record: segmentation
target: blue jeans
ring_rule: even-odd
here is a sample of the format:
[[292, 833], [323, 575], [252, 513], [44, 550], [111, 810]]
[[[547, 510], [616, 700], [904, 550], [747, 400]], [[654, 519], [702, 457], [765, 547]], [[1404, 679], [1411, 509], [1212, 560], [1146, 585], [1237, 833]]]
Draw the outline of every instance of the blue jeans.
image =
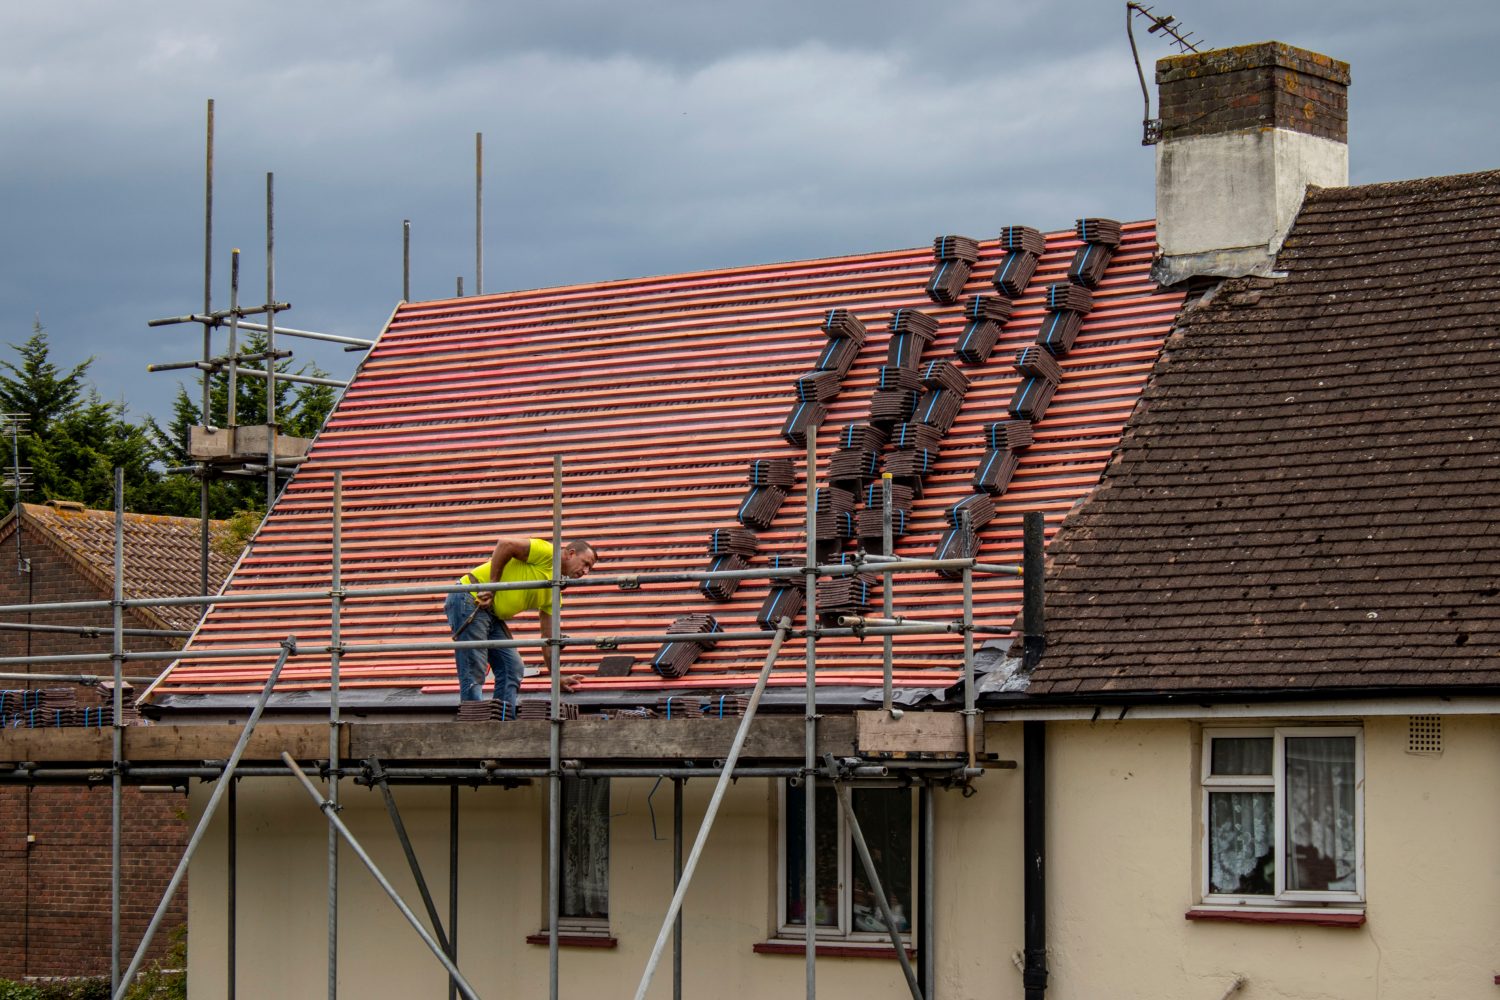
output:
[[[483, 700], [482, 688], [488, 671], [493, 670], [495, 678], [493, 699], [504, 701], [513, 711], [517, 703], [519, 688], [523, 675], [523, 662], [515, 648], [490, 648], [486, 649], [458, 649], [454, 651], [462, 701]], [[497, 618], [487, 609], [476, 609], [476, 603], [470, 592], [449, 593], [445, 602], [445, 612], [454, 641], [480, 641], [512, 638], [506, 622]]]

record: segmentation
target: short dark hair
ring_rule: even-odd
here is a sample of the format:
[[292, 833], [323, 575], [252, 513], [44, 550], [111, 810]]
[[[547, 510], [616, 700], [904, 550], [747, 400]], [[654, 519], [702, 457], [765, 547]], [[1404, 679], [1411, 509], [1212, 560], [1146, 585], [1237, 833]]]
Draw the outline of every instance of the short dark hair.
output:
[[598, 548], [590, 542], [580, 539], [571, 539], [565, 542], [564, 547], [576, 550], [585, 549], [594, 555], [596, 561], [601, 557]]

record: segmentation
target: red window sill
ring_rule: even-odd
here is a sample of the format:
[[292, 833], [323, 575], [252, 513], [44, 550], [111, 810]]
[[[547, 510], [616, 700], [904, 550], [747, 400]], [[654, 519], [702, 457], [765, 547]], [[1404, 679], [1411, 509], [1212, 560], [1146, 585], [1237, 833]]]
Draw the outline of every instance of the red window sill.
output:
[[1185, 913], [1185, 919], [1245, 923], [1310, 925], [1330, 927], [1358, 927], [1365, 925], [1366, 917], [1363, 910], [1324, 910], [1259, 908], [1255, 909], [1210, 909], [1192, 908]]
[[[614, 936], [569, 934], [558, 934], [559, 947], [570, 947], [612, 949], [617, 947], [617, 940]], [[526, 936], [526, 942], [533, 945], [550, 946], [550, 936], [546, 931]]]
[[[840, 957], [886, 959], [895, 960], [897, 951], [891, 946], [869, 945], [825, 942], [819, 941], [816, 947], [816, 952], [819, 957]], [[754, 944], [753, 951], [758, 954], [805, 955], [805, 944], [791, 941], [765, 941]], [[908, 959], [916, 959], [916, 950], [907, 948]]]

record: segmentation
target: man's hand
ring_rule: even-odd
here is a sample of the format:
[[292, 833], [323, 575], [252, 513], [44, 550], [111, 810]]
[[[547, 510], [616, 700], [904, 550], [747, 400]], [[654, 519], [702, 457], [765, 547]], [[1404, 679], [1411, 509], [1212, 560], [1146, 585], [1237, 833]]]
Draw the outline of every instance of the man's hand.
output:
[[479, 592], [476, 600], [476, 604], [479, 608], [487, 610], [492, 607], [494, 598], [494, 592], [490, 591]]
[[574, 692], [583, 686], [584, 678], [577, 675], [567, 675], [562, 677], [561, 682], [562, 689], [569, 692]]

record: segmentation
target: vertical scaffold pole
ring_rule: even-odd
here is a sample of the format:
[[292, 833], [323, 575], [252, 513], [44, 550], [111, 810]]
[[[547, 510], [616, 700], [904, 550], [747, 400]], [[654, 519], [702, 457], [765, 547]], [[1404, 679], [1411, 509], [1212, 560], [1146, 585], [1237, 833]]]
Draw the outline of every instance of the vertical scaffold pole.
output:
[[482, 295], [484, 288], [483, 238], [483, 137], [481, 132], [475, 132], [475, 295]]
[[403, 221], [403, 254], [402, 277], [402, 301], [410, 301], [410, 247], [411, 223], [409, 219]]
[[[448, 932], [449, 958], [456, 965], [457, 961], [458, 905], [459, 880], [458, 875], [459, 849], [459, 791], [457, 783], [449, 787], [449, 913]], [[455, 1000], [457, 993], [457, 983], [450, 976], [449, 987], [449, 1000]]]
[[275, 328], [276, 324], [274, 247], [274, 174], [267, 171], [266, 178], [266, 351], [271, 356], [266, 359], [266, 414], [267, 436], [266, 509], [268, 514], [275, 499], [277, 486], [276, 441], [278, 435], [276, 391]]
[[[682, 847], [683, 837], [683, 798], [685, 779], [678, 777], [673, 777], [673, 852], [674, 894], [681, 883], [683, 867]], [[679, 909], [675, 922], [673, 934], [673, 1000], [682, 1000], [682, 988], [683, 915]]]
[[[965, 565], [962, 570], [962, 584], [964, 707], [963, 713], [968, 769], [976, 768], [976, 745], [977, 713], [974, 675], [973, 566]], [[959, 521], [964, 534], [969, 535], [972, 531], [968, 509], [960, 509]]]
[[[882, 554], [888, 557], [893, 556], [894, 543], [891, 504], [892, 500], [892, 474], [884, 472], [881, 479], [882, 501]], [[883, 638], [883, 708], [888, 714], [893, 706], [893, 636], [886, 634]], [[882, 574], [882, 608], [884, 617], [889, 620], [893, 617], [892, 574]]]
[[226, 1000], [235, 1000], [237, 976], [236, 966], [237, 918], [237, 779], [229, 785], [227, 793], [227, 859], [226, 894]]
[[117, 466], [114, 470], [114, 544], [113, 567], [113, 633], [112, 637], [113, 693], [111, 832], [112, 858], [111, 891], [111, 991], [118, 992], [120, 987], [122, 835], [123, 701], [123, 574], [124, 566], [123, 545], [124, 523], [123, 469]]
[[[331, 583], [329, 733], [329, 808], [336, 813], [339, 809], [340, 732], [341, 728], [339, 700], [341, 662], [342, 556], [343, 482], [341, 468], [333, 471]], [[328, 980], [327, 987], [329, 1000], [336, 1000], [338, 967], [339, 835], [336, 829], [330, 824], [327, 844], [328, 866], [328, 911], [327, 915], [328, 953]]]
[[[214, 100], [208, 98], [206, 116], [204, 246], [204, 284], [202, 338], [203, 363], [207, 363], [212, 355], [212, 324], [206, 319], [212, 312], [213, 195], [214, 165]], [[199, 463], [200, 496], [200, 593], [207, 595], [209, 587], [210, 533], [209, 477], [207, 463]], [[211, 372], [204, 370], [202, 374], [202, 425], [211, 425]]]
[[240, 252], [237, 248], [232, 250], [231, 264], [230, 320], [227, 359], [228, 358], [227, 422], [233, 436], [237, 420], [238, 358], [239, 286]]
[[551, 1000], [558, 1000], [559, 992], [560, 846], [562, 784], [561, 765], [561, 710], [560, 643], [562, 524], [562, 455], [556, 454], [553, 459], [552, 533], [553, 551], [551, 589], [551, 625], [547, 655], [551, 686], [549, 777], [548, 906], [549, 920], [549, 993]]
[[816, 842], [816, 709], [815, 650], [817, 626], [816, 577], [816, 513], [817, 427], [812, 426], [807, 429], [806, 480], [805, 620], [806, 626], [805, 659], [805, 731], [804, 786], [805, 810], [804, 855], [805, 988], [807, 1000], [814, 1000], [816, 993], [816, 943], [817, 909]]

